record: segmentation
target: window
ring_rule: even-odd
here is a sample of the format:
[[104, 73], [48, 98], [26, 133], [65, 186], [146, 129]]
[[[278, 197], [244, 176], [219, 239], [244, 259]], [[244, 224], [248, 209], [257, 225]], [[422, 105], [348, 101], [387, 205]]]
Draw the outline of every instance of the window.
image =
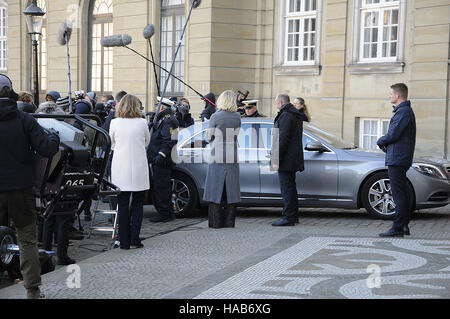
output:
[[[185, 0], [162, 0], [161, 21], [161, 49], [160, 54], [161, 66], [167, 70], [170, 70], [171, 64], [182, 33], [185, 22]], [[184, 37], [183, 39], [182, 46], [180, 47], [174, 67], [173, 73], [182, 80], [184, 80], [185, 54], [185, 48]], [[174, 78], [172, 76], [168, 83], [166, 92], [167, 96], [184, 96], [184, 87], [182, 83]], [[160, 75], [161, 89], [163, 89], [168, 74], [164, 71], [162, 69]]]
[[8, 21], [7, 8], [6, 3], [0, 1], [0, 71], [7, 71], [8, 51], [7, 43], [8, 35]]
[[381, 61], [396, 61], [399, 55], [400, 33], [400, 21], [399, 17], [400, 13], [400, 0], [361, 0], [360, 14], [359, 59], [362, 62]]
[[90, 33], [91, 37], [90, 54], [90, 90], [102, 95], [111, 94], [113, 87], [113, 49], [104, 47], [101, 44], [101, 39], [104, 37], [113, 35], [113, 0], [96, 0], [91, 3], [91, 18]]
[[379, 138], [387, 133], [389, 127], [390, 119], [361, 119], [360, 132], [360, 147], [368, 149], [377, 149], [377, 142]]
[[317, 20], [318, 14], [317, 6], [320, 1], [316, 0], [285, 0], [284, 18], [285, 22], [284, 57], [284, 64], [314, 64], [318, 54], [317, 48], [318, 22]]
[[40, 79], [39, 81], [40, 85], [40, 89], [43, 93], [47, 90], [48, 84], [48, 75], [47, 77], [48, 72], [47, 65], [48, 65], [47, 60], [48, 55], [47, 54], [47, 21], [46, 17], [48, 11], [47, 0], [37, 0], [37, 4], [42, 10], [42, 11], [46, 13], [43, 18], [43, 21], [41, 35], [38, 46], [39, 50], [39, 71], [40, 69], [39, 75]]

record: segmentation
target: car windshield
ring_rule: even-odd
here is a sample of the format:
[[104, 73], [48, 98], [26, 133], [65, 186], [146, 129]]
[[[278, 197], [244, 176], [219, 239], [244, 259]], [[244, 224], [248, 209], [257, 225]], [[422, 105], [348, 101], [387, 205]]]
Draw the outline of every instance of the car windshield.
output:
[[353, 149], [358, 148], [358, 147], [351, 143], [345, 141], [335, 136], [330, 133], [323, 130], [317, 127], [307, 123], [304, 123], [304, 128], [310, 132], [311, 133], [318, 137], [328, 144], [336, 148], [345, 149]]

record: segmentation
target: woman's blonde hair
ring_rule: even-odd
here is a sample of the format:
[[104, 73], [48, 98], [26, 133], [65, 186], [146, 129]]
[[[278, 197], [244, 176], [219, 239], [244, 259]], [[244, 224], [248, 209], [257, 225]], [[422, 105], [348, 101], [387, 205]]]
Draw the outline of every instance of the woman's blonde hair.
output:
[[221, 94], [217, 100], [217, 109], [229, 112], [237, 112], [237, 97], [235, 93], [231, 90], [226, 90]]
[[116, 114], [115, 112], [116, 117], [121, 118], [140, 118], [142, 117], [141, 106], [140, 100], [135, 96], [130, 94], [128, 94], [124, 96], [116, 107]]
[[23, 102], [32, 104], [34, 103], [34, 99], [32, 94], [28, 92], [20, 92], [18, 95], [18, 101], [22, 101]]

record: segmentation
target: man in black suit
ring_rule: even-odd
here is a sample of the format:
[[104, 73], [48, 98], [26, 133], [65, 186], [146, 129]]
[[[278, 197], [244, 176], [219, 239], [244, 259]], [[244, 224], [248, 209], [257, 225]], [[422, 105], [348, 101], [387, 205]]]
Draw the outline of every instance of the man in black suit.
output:
[[284, 94], [279, 94], [275, 101], [277, 108], [279, 112], [275, 119], [274, 125], [271, 158], [271, 168], [278, 172], [281, 192], [284, 204], [283, 213], [283, 217], [279, 220], [271, 224], [274, 226], [294, 226], [298, 221], [298, 195], [296, 185], [296, 172], [300, 172], [304, 170], [304, 162], [302, 141], [303, 129], [302, 115], [290, 102], [289, 96]]
[[410, 198], [408, 198], [408, 184], [406, 174], [412, 164], [414, 153], [416, 138], [416, 125], [415, 116], [408, 98], [408, 89], [405, 84], [401, 83], [391, 86], [390, 101], [394, 106], [394, 114], [391, 120], [387, 134], [379, 139], [377, 143], [380, 148], [386, 152], [386, 166], [388, 166], [388, 172], [392, 193], [396, 207], [396, 212], [392, 228], [386, 232], [380, 234], [380, 237], [402, 237], [410, 234], [409, 228], [410, 202]]

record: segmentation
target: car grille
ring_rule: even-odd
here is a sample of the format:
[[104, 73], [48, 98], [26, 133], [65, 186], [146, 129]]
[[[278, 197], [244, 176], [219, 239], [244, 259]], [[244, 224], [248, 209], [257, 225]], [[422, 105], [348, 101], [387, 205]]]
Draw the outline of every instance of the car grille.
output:
[[440, 192], [433, 194], [428, 200], [428, 201], [435, 202], [447, 202], [449, 200], [450, 194], [450, 193]]

